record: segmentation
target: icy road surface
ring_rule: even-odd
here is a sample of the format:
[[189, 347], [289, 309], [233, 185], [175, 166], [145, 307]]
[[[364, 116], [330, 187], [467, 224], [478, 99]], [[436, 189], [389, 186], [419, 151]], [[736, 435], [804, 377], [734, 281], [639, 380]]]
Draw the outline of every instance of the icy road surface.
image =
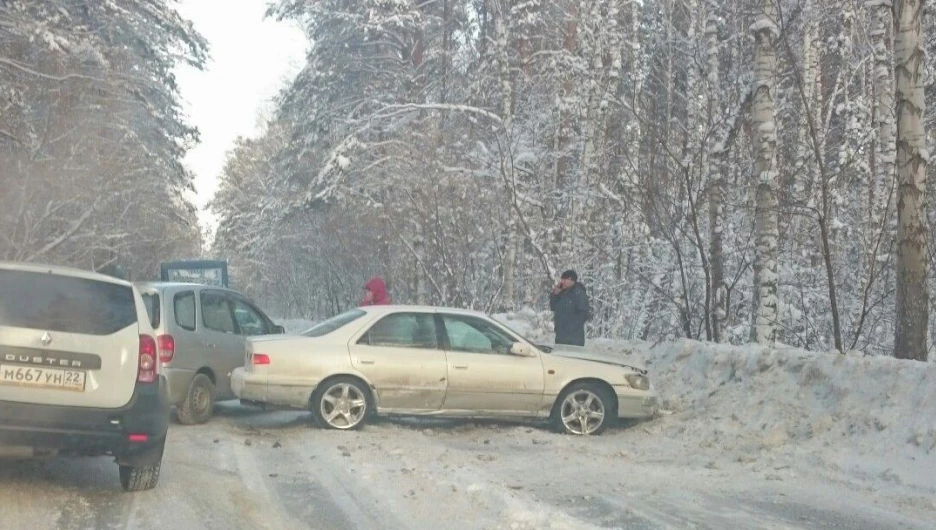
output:
[[592, 439], [563, 436], [532, 425], [451, 422], [438, 420], [382, 420], [357, 432], [324, 431], [312, 426], [308, 413], [278, 412], [268, 414], [227, 402], [219, 406], [219, 416], [205, 426], [172, 426], [159, 487], [151, 492], [124, 495], [118, 486], [116, 466], [108, 459], [55, 460], [45, 463], [0, 463], [0, 528], [21, 529], [415, 529], [588, 529], [592, 528], [661, 529], [936, 529], [936, 507], [930, 498], [895, 497], [884, 488], [836, 481], [802, 463], [721, 455], [716, 452], [686, 454], [664, 435], [666, 424], [681, 421], [672, 416], [614, 430]]

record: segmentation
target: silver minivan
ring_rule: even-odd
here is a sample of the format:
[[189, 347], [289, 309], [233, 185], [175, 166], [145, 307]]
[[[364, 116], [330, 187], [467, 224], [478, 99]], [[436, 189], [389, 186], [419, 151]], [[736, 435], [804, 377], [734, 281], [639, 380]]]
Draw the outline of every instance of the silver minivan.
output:
[[206, 285], [162, 282], [141, 282], [136, 284], [142, 296], [155, 331], [160, 363], [168, 380], [170, 398], [180, 424], [202, 424], [212, 418], [215, 402], [235, 398], [231, 390], [230, 375], [235, 368], [244, 365], [245, 337], [285, 333], [284, 329], [274, 323], [245, 296], [231, 289]]

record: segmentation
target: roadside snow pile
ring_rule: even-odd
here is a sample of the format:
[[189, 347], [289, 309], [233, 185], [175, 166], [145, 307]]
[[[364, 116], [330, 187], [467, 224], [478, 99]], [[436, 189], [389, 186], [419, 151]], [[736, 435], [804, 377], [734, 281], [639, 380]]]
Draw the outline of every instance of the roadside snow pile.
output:
[[[936, 365], [890, 358], [808, 351], [792, 348], [767, 348], [757, 345], [731, 346], [685, 340], [654, 345], [643, 341], [589, 340], [586, 346], [645, 361], [667, 414], [647, 426], [648, 432], [659, 433], [659, 443], [675, 444], [690, 464], [693, 457], [738, 463], [742, 465], [787, 467], [826, 474], [831, 478], [863, 482], [870, 488], [904, 486], [913, 493], [936, 492]], [[540, 342], [549, 335], [548, 315], [529, 310], [509, 315], [496, 315], [496, 319]]]
[[831, 474], [932, 490], [936, 473], [936, 365], [881, 357], [863, 357], [789, 349], [720, 345], [685, 340], [656, 346], [640, 342], [616, 343], [612, 351], [631, 352], [645, 359], [665, 407], [675, 414], [660, 421], [666, 436], [685, 443], [688, 448], [710, 449], [743, 463], [765, 458], [791, 459], [805, 468], [820, 465]]
[[517, 312], [511, 313], [504, 313], [491, 315], [493, 319], [499, 322], [529, 340], [539, 343], [551, 343], [552, 339], [548, 339], [552, 330], [552, 313], [538, 312], [528, 307], [526, 307]]

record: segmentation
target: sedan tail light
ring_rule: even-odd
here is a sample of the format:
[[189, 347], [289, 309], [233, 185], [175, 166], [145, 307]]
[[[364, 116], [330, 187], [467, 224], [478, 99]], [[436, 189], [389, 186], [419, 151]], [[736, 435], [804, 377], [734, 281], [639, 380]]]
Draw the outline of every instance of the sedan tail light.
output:
[[258, 353], [254, 353], [251, 357], [251, 364], [256, 365], [267, 365], [271, 364], [270, 357], [266, 354]]

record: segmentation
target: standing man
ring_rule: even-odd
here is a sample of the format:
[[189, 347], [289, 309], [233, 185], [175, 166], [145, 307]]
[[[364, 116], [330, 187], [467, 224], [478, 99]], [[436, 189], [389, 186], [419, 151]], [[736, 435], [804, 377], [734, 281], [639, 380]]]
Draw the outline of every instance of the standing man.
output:
[[554, 313], [555, 343], [581, 346], [585, 346], [585, 324], [589, 316], [589, 301], [585, 287], [577, 281], [577, 274], [573, 269], [563, 272], [557, 285], [553, 288], [550, 298], [550, 308]]

